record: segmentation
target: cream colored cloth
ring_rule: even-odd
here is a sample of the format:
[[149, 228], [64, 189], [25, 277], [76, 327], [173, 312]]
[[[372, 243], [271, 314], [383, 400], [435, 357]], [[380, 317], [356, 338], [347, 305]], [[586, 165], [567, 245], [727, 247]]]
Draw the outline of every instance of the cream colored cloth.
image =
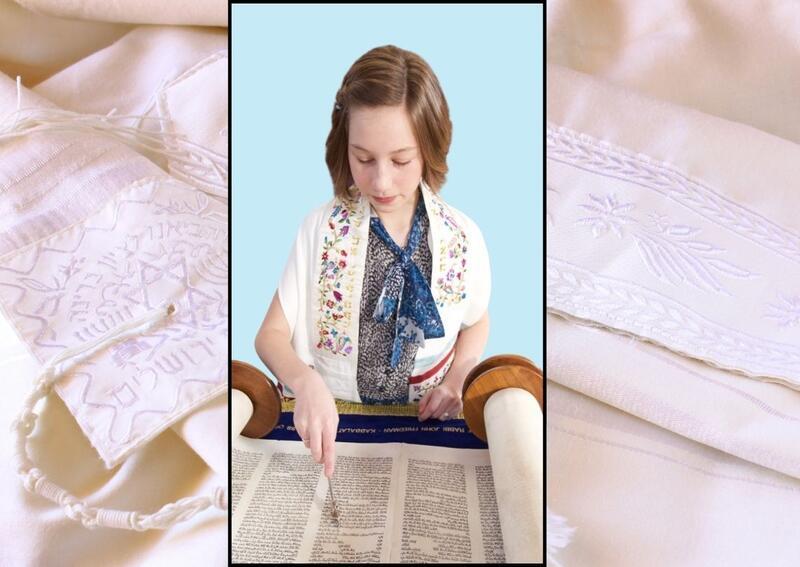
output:
[[102, 0], [15, 0], [21, 5], [32, 11], [70, 19], [143, 24], [157, 24], [215, 26], [228, 27], [227, 2], [220, 0], [120, 0], [111, 2]]
[[650, 2], [638, 0], [547, 0], [547, 55], [549, 63], [561, 65], [646, 96], [747, 125], [796, 143], [800, 142], [800, 107], [796, 100], [800, 89], [800, 74], [787, 70], [796, 68], [800, 55], [800, 4], [791, 1], [729, 2], [722, 0], [706, 0]]
[[73, 20], [35, 13], [25, 9], [13, 0], [0, 0], [0, 71], [11, 77], [21, 76], [25, 86], [30, 87], [87, 56], [108, 46], [131, 30], [133, 26], [128, 24]]
[[548, 173], [548, 309], [596, 322], [714, 365], [765, 380], [777, 381], [800, 389], [800, 289], [800, 224], [794, 212], [800, 203], [788, 180], [800, 178], [800, 146], [751, 128], [644, 98], [557, 66], [549, 66], [547, 145]]
[[784, 72], [799, 59], [800, 6], [783, 2], [725, 4], [715, 1], [650, 3], [554, 1], [548, 4], [547, 182], [548, 266], [548, 475], [548, 506], [575, 527], [571, 543], [557, 555], [563, 565], [723, 565], [755, 562], [793, 566], [800, 554], [794, 533], [800, 501], [800, 226], [796, 213], [800, 200], [794, 188], [800, 175], [798, 77]]
[[[7, 4], [0, 7], [15, 18], [2, 23], [25, 22], [25, 49], [0, 40], [0, 63], [5, 73], [23, 73], [23, 86], [36, 86], [34, 93], [22, 87], [22, 106], [32, 102], [82, 113], [142, 114], [154, 118], [169, 117], [172, 131], [186, 136], [196, 144], [227, 151], [227, 36], [223, 30], [146, 26], [134, 29], [132, 25], [74, 21], [33, 14]], [[227, 395], [217, 395], [204, 403], [197, 398], [190, 414], [176, 417], [161, 434], [138, 448], [114, 468], [108, 471], [66, 405], [53, 393], [38, 410], [41, 415], [28, 446], [39, 465], [51, 479], [94, 506], [153, 512], [168, 502], [189, 496], [211, 493], [215, 487], [227, 485]], [[8, 432], [0, 442], [3, 509], [0, 519], [2, 541], [15, 542], [0, 549], [0, 564], [19, 565], [79, 564], [84, 565], [198, 564], [227, 565], [227, 513], [210, 509], [168, 530], [141, 533], [108, 529], [89, 530], [65, 516], [63, 510], [48, 501], [24, 490], [13, 466], [13, 436]], [[71, 165], [61, 158], [61, 165], [72, 169], [73, 175], [41, 179], [27, 196], [46, 200], [58, 194], [62, 205], [54, 201], [40, 210], [63, 213], [64, 217], [89, 214], [120, 186], [119, 168], [95, 167], [127, 152], [117, 143], [91, 156], [86, 153], [103, 146], [93, 139], [81, 157], [79, 143], [71, 146], [77, 153]], [[41, 366], [7, 318], [0, 321], [0, 374], [8, 379], [0, 415], [8, 425], [16, 415]], [[4, 233], [3, 254], [16, 249], [16, 243], [37, 241], [37, 234], [4, 232], [29, 211], [39, 208], [20, 201], [1, 214]], [[153, 155], [128, 160], [123, 169], [147, 169], [160, 178], [187, 173], [177, 164]], [[36, 163], [14, 164], [6, 151], [3, 173], [16, 185], [43, 171]], [[13, 77], [1, 77], [0, 110], [4, 116], [16, 108], [17, 100]], [[209, 177], [210, 184], [201, 188], [224, 209], [228, 182]], [[155, 132], [160, 122], [146, 119], [127, 124]], [[3, 207], [26, 194], [4, 192]], [[204, 104], [210, 111], [202, 119], [196, 119]], [[66, 229], [56, 224], [46, 230]]]
[[653, 566], [796, 565], [800, 550], [800, 542], [796, 536], [800, 513], [800, 481], [742, 460], [686, 438], [550, 381], [547, 404], [548, 506], [564, 515], [575, 529], [571, 543], [557, 554], [563, 566]]
[[[65, 516], [62, 510], [43, 498], [25, 491], [13, 467], [13, 437], [6, 426], [0, 440], [0, 497], [4, 503], [0, 512], [0, 536], [7, 545], [0, 546], [0, 564], [27, 566], [78, 564], [90, 566], [159, 564], [190, 565], [227, 565], [227, 514], [219, 511], [202, 514], [169, 530], [142, 533], [110, 529], [89, 530]], [[52, 393], [42, 405], [36, 431], [28, 446], [41, 467], [53, 480], [94, 505], [115, 508], [155, 511], [167, 502], [194, 495], [209, 493], [227, 480], [220, 474], [216, 474], [186, 442], [170, 428], [111, 471], [106, 468], [59, 397]], [[26, 350], [6, 321], [0, 322], [0, 372], [6, 384], [0, 404], [0, 415], [6, 425], [15, 417], [39, 369], [39, 364]], [[227, 396], [204, 409], [227, 417]], [[203, 418], [192, 415], [174, 427], [198, 429], [192, 421]], [[209, 435], [220, 429], [218, 420], [204, 434]], [[207, 437], [205, 444], [215, 455], [219, 452], [209, 445]]]

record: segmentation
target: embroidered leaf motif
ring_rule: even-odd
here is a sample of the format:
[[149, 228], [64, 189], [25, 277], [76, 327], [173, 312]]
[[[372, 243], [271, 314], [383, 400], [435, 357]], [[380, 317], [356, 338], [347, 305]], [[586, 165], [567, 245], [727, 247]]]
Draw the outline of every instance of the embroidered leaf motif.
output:
[[775, 320], [780, 327], [791, 327], [800, 326], [800, 295], [789, 296], [778, 293], [779, 302], [767, 304], [767, 309], [766, 318]]
[[547, 125], [547, 159], [566, 164], [610, 178], [633, 182], [686, 207], [716, 224], [760, 245], [770, 252], [778, 254], [800, 264], [800, 234], [784, 229], [758, 214], [732, 202], [696, 180], [681, 173], [670, 166], [656, 161], [640, 154], [634, 154], [624, 149], [559, 126]]
[[[717, 366], [759, 376], [774, 376], [800, 387], [796, 378], [800, 369], [800, 349], [795, 342], [780, 343], [733, 329], [724, 324], [719, 324], [669, 297], [651, 289], [623, 280], [604, 277], [565, 261], [547, 257], [547, 303], [549, 312], [575, 318], [649, 340], [680, 353], [710, 362]], [[773, 304], [771, 315], [788, 325], [800, 325], [800, 296], [790, 297], [781, 296], [782, 302]]]
[[662, 215], [650, 214], [651, 226], [632, 233], [641, 257], [652, 274], [675, 285], [686, 283], [705, 290], [729, 294], [717, 276], [722, 275], [739, 278], [752, 278], [756, 274], [715, 256], [726, 251], [709, 243], [692, 239], [699, 233], [700, 229], [683, 225], [670, 224], [668, 218]]
[[600, 198], [590, 194], [589, 196], [593, 203], [579, 205], [583, 208], [593, 213], [593, 216], [585, 217], [578, 220], [577, 223], [589, 225], [592, 231], [592, 235], [596, 238], [610, 230], [621, 239], [624, 235], [622, 229], [623, 225], [636, 221], [623, 213], [631, 211], [634, 207], [634, 203], [619, 203], [614, 193], [603, 198]]
[[620, 239], [624, 238], [623, 226], [630, 225], [630, 235], [636, 244], [638, 253], [650, 273], [659, 279], [673, 285], [688, 284], [703, 290], [731, 295], [720, 280], [721, 276], [737, 278], [750, 278], [758, 275], [719, 257], [727, 251], [716, 245], [697, 239], [701, 229], [681, 224], [672, 224], [667, 217], [659, 214], [649, 214], [649, 222], [645, 223], [627, 214], [635, 208], [635, 203], [621, 203], [613, 193], [602, 198], [589, 194], [591, 202], [579, 205], [594, 215], [578, 219], [575, 223], [589, 226], [595, 239], [611, 230]]

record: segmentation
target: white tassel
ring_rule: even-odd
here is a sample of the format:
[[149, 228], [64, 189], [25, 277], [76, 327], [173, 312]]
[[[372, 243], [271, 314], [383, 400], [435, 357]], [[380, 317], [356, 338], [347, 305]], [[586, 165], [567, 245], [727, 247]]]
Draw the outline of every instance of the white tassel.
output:
[[68, 517], [91, 529], [105, 527], [143, 531], [151, 529], [166, 529], [180, 522], [188, 520], [198, 513], [210, 507], [225, 511], [228, 507], [227, 492], [224, 487], [216, 487], [212, 495], [189, 497], [167, 504], [153, 514], [144, 514], [138, 511], [119, 510], [91, 507], [48, 479], [42, 471], [36, 467], [27, 452], [27, 439], [32, 433], [37, 416], [33, 409], [39, 399], [47, 395], [53, 383], [68, 371], [67, 365], [79, 363], [99, 350], [134, 335], [145, 332], [174, 313], [176, 309], [173, 303], [161, 306], [125, 322], [117, 328], [93, 341], [64, 350], [45, 365], [32, 390], [24, 402], [22, 411], [12, 425], [12, 430], [16, 432], [16, 467], [26, 490], [36, 493], [61, 506]]
[[551, 512], [548, 506], [547, 511], [547, 564], [557, 567], [562, 567], [561, 563], [555, 558], [558, 552], [569, 544], [573, 535], [575, 528], [568, 525], [566, 518], [557, 515]]

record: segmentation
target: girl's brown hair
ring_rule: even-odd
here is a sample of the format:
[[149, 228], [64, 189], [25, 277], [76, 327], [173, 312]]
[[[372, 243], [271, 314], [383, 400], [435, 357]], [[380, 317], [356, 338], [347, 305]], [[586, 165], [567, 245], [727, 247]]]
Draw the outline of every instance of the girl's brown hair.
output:
[[348, 70], [336, 95], [332, 119], [332, 126], [326, 142], [326, 160], [333, 183], [335, 195], [344, 198], [353, 197], [347, 192], [353, 181], [348, 158], [348, 133], [349, 111], [355, 107], [395, 106], [403, 104], [408, 112], [423, 162], [423, 179], [434, 192], [438, 192], [445, 181], [448, 169], [446, 158], [451, 143], [452, 127], [447, 103], [437, 78], [428, 64], [418, 54], [390, 45], [375, 48], [362, 55]]

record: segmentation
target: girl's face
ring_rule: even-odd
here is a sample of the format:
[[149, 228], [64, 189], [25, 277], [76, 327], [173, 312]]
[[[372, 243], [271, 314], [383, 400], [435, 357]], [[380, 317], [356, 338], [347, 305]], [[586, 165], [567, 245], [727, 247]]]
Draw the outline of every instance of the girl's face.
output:
[[421, 180], [423, 166], [408, 114], [403, 105], [370, 108], [360, 107], [351, 109], [349, 127], [349, 145], [348, 152], [350, 168], [356, 185], [378, 213], [390, 213], [411, 209], [415, 206], [416, 190]]

